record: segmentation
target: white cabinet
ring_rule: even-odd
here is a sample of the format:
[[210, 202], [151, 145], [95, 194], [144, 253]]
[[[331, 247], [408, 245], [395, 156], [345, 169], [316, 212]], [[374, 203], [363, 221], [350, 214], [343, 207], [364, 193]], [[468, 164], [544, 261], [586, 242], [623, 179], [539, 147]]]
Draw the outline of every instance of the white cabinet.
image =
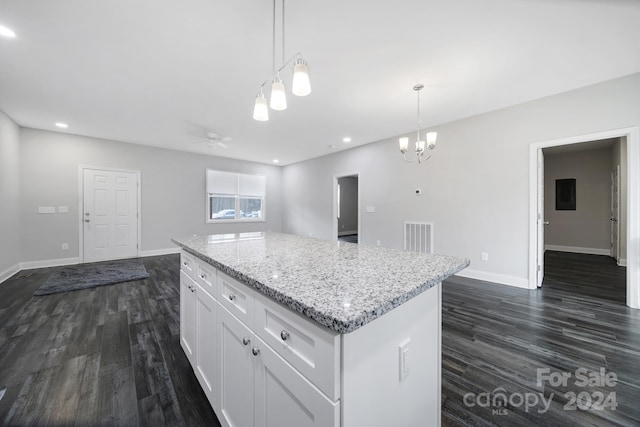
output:
[[315, 427], [340, 426], [340, 401], [331, 401], [317, 388], [283, 359], [269, 346], [256, 336], [253, 351], [258, 351], [255, 361], [256, 372], [254, 385], [255, 417], [254, 427]]
[[192, 278], [182, 270], [180, 273], [180, 337], [181, 346], [193, 367], [195, 363], [195, 349], [197, 337], [196, 299], [195, 289], [196, 285]]
[[215, 324], [216, 320], [217, 304], [215, 298], [191, 277], [198, 271], [198, 263], [192, 258], [183, 256], [181, 261], [180, 284], [180, 339], [181, 345], [210, 403], [215, 411], [219, 404], [219, 390], [217, 386], [217, 340]]
[[195, 368], [196, 375], [212, 406], [215, 410], [218, 405], [219, 390], [217, 386], [217, 336], [215, 327], [217, 308], [217, 304], [213, 296], [206, 292], [203, 287], [197, 284], [196, 293], [196, 310], [197, 332], [195, 365], [192, 363]]
[[220, 307], [217, 318], [219, 341], [219, 371], [221, 398], [221, 407], [218, 413], [222, 425], [230, 427], [254, 426], [259, 427], [306, 427], [335, 426], [339, 425], [339, 402], [332, 402], [319, 390], [299, 373], [225, 308]]
[[[341, 335], [280, 304], [195, 257], [183, 252], [180, 277], [181, 301], [181, 344], [221, 424], [227, 427], [333, 427], [440, 425], [441, 361], [441, 284], [437, 285], [352, 332]], [[401, 372], [400, 347], [409, 351], [410, 369]]]

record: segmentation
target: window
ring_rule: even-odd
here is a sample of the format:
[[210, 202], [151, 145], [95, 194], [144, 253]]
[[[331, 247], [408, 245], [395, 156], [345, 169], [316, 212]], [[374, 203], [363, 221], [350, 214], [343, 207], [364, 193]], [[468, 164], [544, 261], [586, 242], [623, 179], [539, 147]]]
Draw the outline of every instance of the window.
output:
[[207, 222], [224, 222], [235, 221], [239, 222], [250, 221], [265, 221], [265, 216], [264, 212], [266, 187], [266, 177], [262, 175], [253, 175], [219, 171], [207, 169], [206, 174], [207, 208]]

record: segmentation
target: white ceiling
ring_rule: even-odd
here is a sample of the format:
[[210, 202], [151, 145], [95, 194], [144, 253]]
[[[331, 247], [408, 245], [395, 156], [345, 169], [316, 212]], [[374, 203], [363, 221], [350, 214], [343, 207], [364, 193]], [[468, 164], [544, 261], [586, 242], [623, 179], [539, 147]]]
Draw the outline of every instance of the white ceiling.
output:
[[[284, 165], [408, 132], [415, 128], [416, 98], [411, 86], [419, 82], [426, 86], [422, 93], [423, 127], [428, 127], [640, 71], [640, 2], [633, 0], [409, 0], [382, 1], [330, 0], [319, 1], [293, 0], [286, 3], [287, 57], [300, 50], [309, 64], [313, 92], [303, 99], [288, 94], [289, 109], [281, 112], [270, 111], [270, 122], [257, 122], [252, 119], [253, 100], [260, 84], [271, 75], [272, 0], [154, 0], [140, 1], [108, 0], [20, 1], [0, 0], [0, 24], [12, 28], [18, 36], [12, 40], [0, 38], [0, 108], [22, 126], [57, 131], [54, 122], [67, 122], [69, 133], [269, 163], [276, 157]], [[193, 143], [208, 130], [233, 138], [228, 149]], [[291, 72], [288, 67], [282, 78], [289, 87]], [[350, 145], [342, 142], [344, 135], [352, 138]]]

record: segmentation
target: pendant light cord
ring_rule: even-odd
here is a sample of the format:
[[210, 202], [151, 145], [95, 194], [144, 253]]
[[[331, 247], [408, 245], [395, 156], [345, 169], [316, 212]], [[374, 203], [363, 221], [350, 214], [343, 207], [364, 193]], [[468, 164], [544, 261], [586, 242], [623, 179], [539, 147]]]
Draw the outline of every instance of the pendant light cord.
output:
[[275, 75], [276, 68], [276, 64], [275, 60], [276, 54], [275, 50], [276, 38], [276, 32], [275, 28], [276, 24], [276, 0], [273, 0], [273, 9], [272, 30], [272, 66], [273, 72]]
[[284, 64], [285, 60], [285, 0], [282, 0], [282, 50], [281, 54], [282, 60], [282, 64]]

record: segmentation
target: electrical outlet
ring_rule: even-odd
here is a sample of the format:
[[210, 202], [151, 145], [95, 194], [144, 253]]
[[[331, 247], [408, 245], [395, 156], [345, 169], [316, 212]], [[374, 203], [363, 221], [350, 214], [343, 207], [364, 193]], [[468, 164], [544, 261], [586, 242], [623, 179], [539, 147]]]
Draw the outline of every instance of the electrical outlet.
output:
[[401, 381], [405, 379], [409, 375], [410, 371], [410, 339], [408, 339], [399, 345], [399, 380]]
[[312, 234], [312, 232], [307, 233], [309, 234], [309, 237], [313, 237]]
[[69, 248], [69, 247], [68, 243], [62, 243], [61, 248], [63, 250], [68, 250]]
[[377, 239], [376, 244], [378, 247], [381, 246], [381, 242], [382, 241], [378, 240]]
[[489, 261], [489, 254], [486, 252], [482, 252], [481, 255], [481, 260], [486, 262]]

